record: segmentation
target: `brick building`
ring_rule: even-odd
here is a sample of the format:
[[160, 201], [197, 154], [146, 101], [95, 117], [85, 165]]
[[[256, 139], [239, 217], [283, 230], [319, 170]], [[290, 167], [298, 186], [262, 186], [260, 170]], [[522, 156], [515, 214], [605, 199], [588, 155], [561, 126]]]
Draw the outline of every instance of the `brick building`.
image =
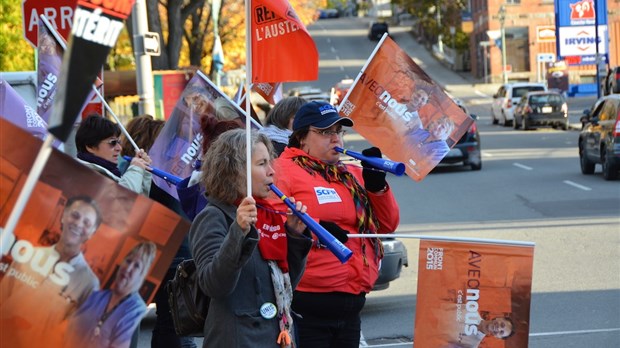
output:
[[[535, 81], [541, 76], [544, 69], [538, 58], [538, 54], [556, 54], [554, 0], [505, 0], [504, 20], [506, 51], [506, 62], [509, 81]], [[483, 0], [470, 0], [473, 25], [470, 41], [471, 69], [474, 76], [481, 78], [487, 77], [488, 82], [501, 82], [503, 78], [502, 73], [502, 53], [495, 40], [501, 33], [500, 10], [503, 1]], [[609, 57], [611, 66], [620, 65], [620, 0], [607, 0], [609, 43]], [[570, 83], [594, 83], [596, 79], [596, 65], [582, 65], [569, 67]], [[498, 37], [497, 43], [501, 42]]]

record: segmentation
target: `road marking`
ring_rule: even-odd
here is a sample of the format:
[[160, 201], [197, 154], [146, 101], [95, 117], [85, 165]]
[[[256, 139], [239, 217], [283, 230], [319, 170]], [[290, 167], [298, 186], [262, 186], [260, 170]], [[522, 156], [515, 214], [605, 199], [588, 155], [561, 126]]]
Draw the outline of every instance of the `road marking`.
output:
[[530, 333], [529, 336], [532, 337], [554, 336], [558, 335], [577, 334], [599, 333], [610, 332], [620, 331], [620, 328], [611, 328], [607, 329], [599, 329], [585, 330], [563, 331], [552, 332], [534, 333]]
[[519, 163], [513, 163], [513, 165], [522, 169], [527, 170], [533, 170], [533, 168]]
[[475, 90], [474, 93], [480, 96], [489, 98], [490, 97], [486, 94], [478, 90]]
[[332, 53], [335, 53], [337, 50], [336, 51], [335, 47], [331, 46], [331, 48], [330, 48]]
[[[548, 332], [534, 333], [530, 333], [528, 337], [543, 337], [565, 335], [576, 335], [581, 334], [600, 333], [615, 332], [620, 331], [620, 328], [612, 328], [608, 329], [600, 329], [584, 330], [564, 331]], [[392, 347], [403, 346], [410, 343], [416, 343], [413, 339], [412, 341], [404, 342], [369, 345], [364, 341], [360, 343], [359, 347], [379, 348], [382, 347]]]
[[563, 182], [568, 185], [581, 189], [585, 191], [591, 191], [592, 189], [586, 186], [581, 185], [574, 182], [568, 180], [564, 180]]

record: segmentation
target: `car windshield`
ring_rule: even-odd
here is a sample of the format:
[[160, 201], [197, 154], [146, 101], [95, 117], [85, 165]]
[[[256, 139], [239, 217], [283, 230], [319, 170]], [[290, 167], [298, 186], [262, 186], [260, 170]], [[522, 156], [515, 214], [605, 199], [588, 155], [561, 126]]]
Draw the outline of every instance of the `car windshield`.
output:
[[543, 86], [526, 86], [522, 87], [514, 87], [512, 93], [512, 97], [515, 98], [519, 98], [526, 94], [527, 92], [534, 91], [543, 91], [545, 90]]
[[558, 105], [562, 104], [562, 99], [560, 95], [552, 94], [542, 94], [540, 95], [532, 95], [530, 98], [530, 104], [535, 105], [543, 105], [547, 104], [554, 105]]

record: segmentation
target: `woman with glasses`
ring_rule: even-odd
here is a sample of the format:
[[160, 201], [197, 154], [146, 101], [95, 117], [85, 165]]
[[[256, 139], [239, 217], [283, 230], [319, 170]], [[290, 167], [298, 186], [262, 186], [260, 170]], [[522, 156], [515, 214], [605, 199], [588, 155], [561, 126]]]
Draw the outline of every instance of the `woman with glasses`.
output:
[[[344, 126], [354, 126], [350, 118], [339, 116], [335, 108], [328, 103], [313, 101], [303, 105], [296, 114], [293, 123], [293, 129], [288, 146], [275, 162], [276, 186], [287, 196], [293, 196], [307, 205], [309, 214], [353, 252], [353, 256], [343, 264], [324, 246], [314, 237], [314, 245], [309, 254], [305, 272], [294, 293], [292, 310], [301, 316], [295, 320], [298, 337], [298, 347], [321, 348], [325, 347], [352, 348], [359, 347], [361, 324], [360, 313], [365, 303], [365, 296], [372, 288], [378, 276], [378, 266], [383, 255], [382, 244], [378, 238], [348, 238], [347, 234], [372, 234], [394, 232], [399, 222], [399, 209], [385, 178], [385, 173], [369, 167], [362, 161], [363, 167], [342, 163], [334, 147], [343, 147]], [[364, 156], [381, 157], [379, 148], [371, 148], [363, 151]], [[283, 202], [273, 202], [278, 210], [284, 209]]]
[[76, 134], [75, 139], [77, 150], [77, 160], [92, 169], [114, 180], [124, 187], [141, 194], [149, 195], [152, 177], [150, 172], [145, 169], [151, 164], [151, 160], [147, 153], [143, 150], [138, 151], [132, 159], [126, 171], [122, 174], [118, 167], [118, 157], [121, 153], [122, 145], [119, 137], [121, 132], [120, 127], [115, 123], [97, 114], [94, 114], [89, 116], [81, 122]]

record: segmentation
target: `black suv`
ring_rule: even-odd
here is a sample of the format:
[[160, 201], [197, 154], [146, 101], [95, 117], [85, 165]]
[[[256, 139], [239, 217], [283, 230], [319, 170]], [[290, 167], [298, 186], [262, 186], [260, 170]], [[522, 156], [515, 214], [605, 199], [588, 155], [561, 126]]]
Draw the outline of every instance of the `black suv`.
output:
[[381, 39], [385, 32], [389, 34], [388, 24], [385, 22], [372, 22], [370, 25], [368, 35], [369, 40], [373, 40], [377, 41]]
[[581, 117], [582, 127], [579, 137], [579, 151], [581, 168], [582, 174], [593, 174], [597, 163], [602, 164], [604, 180], [613, 180], [618, 179], [620, 170], [620, 95], [616, 94], [600, 98], [594, 105], [591, 110], [584, 110], [584, 116]]

